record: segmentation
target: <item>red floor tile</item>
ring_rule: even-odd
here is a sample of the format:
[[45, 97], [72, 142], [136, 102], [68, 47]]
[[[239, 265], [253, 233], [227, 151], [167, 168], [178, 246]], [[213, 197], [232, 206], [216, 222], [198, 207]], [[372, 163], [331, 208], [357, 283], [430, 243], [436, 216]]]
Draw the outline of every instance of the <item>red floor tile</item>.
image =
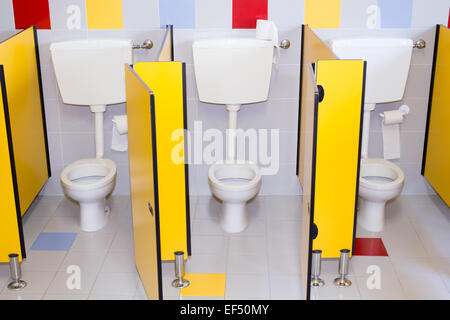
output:
[[355, 245], [353, 255], [356, 256], [388, 256], [388, 254], [381, 238], [355, 238]]

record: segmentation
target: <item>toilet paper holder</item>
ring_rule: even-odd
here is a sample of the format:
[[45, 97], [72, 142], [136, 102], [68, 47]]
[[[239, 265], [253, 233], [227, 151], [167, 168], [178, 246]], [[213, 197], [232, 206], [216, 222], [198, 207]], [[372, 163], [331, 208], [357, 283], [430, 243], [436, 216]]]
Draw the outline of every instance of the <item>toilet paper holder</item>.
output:
[[[404, 115], [402, 116], [404, 116], [409, 114], [410, 110], [409, 106], [405, 105], [401, 105], [398, 110]], [[384, 113], [379, 113], [379, 116], [384, 119]]]

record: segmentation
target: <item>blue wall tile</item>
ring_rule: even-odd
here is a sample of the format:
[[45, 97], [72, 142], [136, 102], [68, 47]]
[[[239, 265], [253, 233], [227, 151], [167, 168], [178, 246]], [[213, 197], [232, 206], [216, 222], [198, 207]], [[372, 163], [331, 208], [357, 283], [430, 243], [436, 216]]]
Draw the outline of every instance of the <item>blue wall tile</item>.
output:
[[162, 29], [168, 24], [174, 25], [174, 28], [187, 28], [185, 29], [195, 28], [195, 0], [159, 0], [160, 25]]
[[378, 4], [380, 11], [381, 28], [409, 28], [411, 27], [413, 0], [378, 0]]

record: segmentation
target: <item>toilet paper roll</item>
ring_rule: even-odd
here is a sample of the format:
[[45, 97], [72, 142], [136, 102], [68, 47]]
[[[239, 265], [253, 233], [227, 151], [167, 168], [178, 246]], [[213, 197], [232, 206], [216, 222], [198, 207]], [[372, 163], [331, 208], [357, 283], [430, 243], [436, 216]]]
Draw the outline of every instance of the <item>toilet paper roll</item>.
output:
[[124, 152], [128, 150], [128, 136], [127, 131], [128, 133], [127, 122], [127, 116], [125, 115], [121, 115], [117, 116], [114, 116], [112, 120], [113, 123], [111, 148], [112, 150]]
[[403, 122], [403, 117], [404, 113], [402, 111], [398, 110], [394, 110], [390, 111], [387, 111], [382, 114], [384, 115], [383, 118], [384, 118], [383, 123], [386, 125], [399, 124]]
[[384, 159], [389, 160], [396, 159], [400, 159], [400, 125], [403, 121], [403, 112], [399, 110], [393, 110], [384, 112], [384, 119], [382, 124], [383, 146], [384, 155]]
[[257, 21], [256, 32], [256, 38], [259, 39], [263, 40], [272, 41], [273, 45], [276, 49], [276, 55], [274, 58], [274, 62], [276, 65], [276, 69], [278, 70], [279, 63], [280, 57], [280, 53], [279, 40], [278, 31], [276, 26], [274, 22], [269, 20], [264, 20], [258, 19]]

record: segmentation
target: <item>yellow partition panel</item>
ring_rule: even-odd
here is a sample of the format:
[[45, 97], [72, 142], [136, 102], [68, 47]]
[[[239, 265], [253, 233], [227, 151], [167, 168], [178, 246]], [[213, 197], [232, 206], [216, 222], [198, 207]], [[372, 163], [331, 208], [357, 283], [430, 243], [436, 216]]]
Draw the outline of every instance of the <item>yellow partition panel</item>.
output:
[[450, 203], [450, 96], [449, 92], [450, 84], [450, 29], [438, 25], [436, 32], [436, 43], [433, 72], [432, 84], [430, 96], [424, 152], [422, 173], [443, 200], [449, 205]]
[[162, 43], [158, 56], [158, 61], [162, 62], [166, 62], [173, 61], [174, 59], [173, 37], [173, 26], [169, 24], [166, 28], [166, 30]]
[[0, 263], [9, 261], [8, 255], [11, 253], [18, 253], [20, 261], [22, 257], [21, 232], [18, 230], [21, 226], [21, 219], [16, 202], [17, 198], [15, 195], [17, 188], [13, 175], [14, 161], [11, 145], [12, 146], [10, 134], [9, 120], [8, 103], [6, 93], [6, 87], [4, 75], [4, 68], [0, 64], [0, 109], [2, 113], [0, 116], [0, 178], [1, 182], [0, 203], [0, 258]]
[[[302, 84], [304, 75], [308, 74], [308, 69], [312, 63], [316, 63], [319, 59], [323, 60], [330, 59], [337, 59], [330, 49], [307, 25], [303, 25], [302, 28], [301, 62], [301, 66], [300, 83], [301, 83], [300, 90], [302, 90]], [[304, 172], [302, 163], [305, 161], [304, 156], [304, 149], [302, 144], [304, 131], [301, 129], [305, 126], [304, 122], [306, 118], [302, 105], [302, 99], [300, 99], [298, 130], [299, 134], [298, 140], [297, 161], [297, 174], [299, 175], [300, 181], [303, 185], [303, 180]], [[302, 92], [300, 92], [300, 97], [302, 97]]]
[[140, 79], [130, 67], [126, 66], [125, 73], [127, 108], [130, 169], [130, 181], [133, 219], [135, 262], [148, 298], [153, 300], [162, 299], [162, 285], [159, 228], [158, 181], [156, 157], [154, 153], [155, 147], [155, 126], [154, 122], [155, 116], [154, 96], [150, 90]]
[[309, 300], [310, 296], [311, 266], [311, 251], [312, 245], [311, 230], [314, 218], [314, 199], [315, 177], [316, 147], [317, 125], [317, 115], [319, 96], [311, 64], [305, 66], [306, 71], [303, 75], [303, 87], [301, 99], [302, 100], [303, 128], [302, 126], [303, 133], [301, 143], [303, 147], [303, 160], [301, 163], [303, 175], [303, 180], [302, 184], [303, 192], [301, 234], [301, 256], [302, 292], [304, 297]]
[[0, 63], [4, 68], [12, 138], [21, 215], [24, 214], [47, 180], [50, 175], [50, 172], [43, 100], [35, 29], [31, 27], [0, 43]]
[[315, 202], [314, 221], [318, 229], [318, 236], [313, 242], [313, 249], [321, 249], [323, 258], [335, 258], [340, 256], [340, 249], [346, 249], [353, 250], [354, 228], [356, 216], [356, 203], [358, 196], [360, 153], [361, 125], [363, 112], [363, 99], [365, 72], [365, 62], [361, 60], [319, 60], [316, 66], [316, 78], [317, 84], [322, 86], [324, 91], [323, 100], [319, 103], [318, 112], [317, 148]]
[[174, 251], [183, 251], [190, 256], [190, 246], [189, 201], [187, 167], [184, 160], [184, 135], [182, 130], [186, 127], [185, 64], [180, 62], [147, 62], [143, 63], [136, 63], [134, 67], [136, 72], [154, 93], [156, 102], [155, 109], [156, 139], [158, 170], [158, 180], [161, 240], [161, 252], [162, 260], [174, 260]]

